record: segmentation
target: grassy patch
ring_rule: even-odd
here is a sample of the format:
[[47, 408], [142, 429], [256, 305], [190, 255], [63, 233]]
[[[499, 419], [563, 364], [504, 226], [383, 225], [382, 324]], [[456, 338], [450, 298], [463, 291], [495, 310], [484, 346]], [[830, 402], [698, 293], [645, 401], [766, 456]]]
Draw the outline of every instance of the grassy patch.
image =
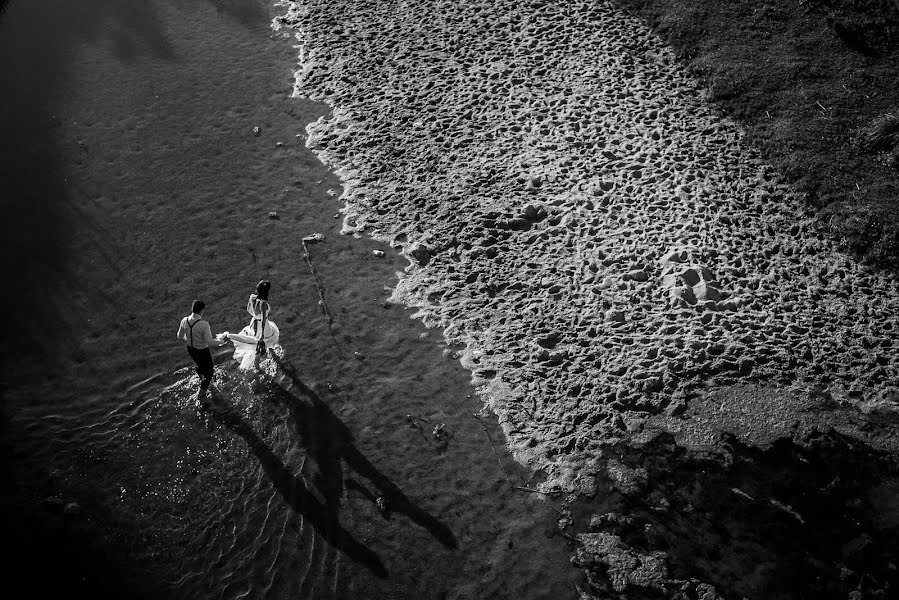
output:
[[896, 146], [899, 101], [899, 5], [893, 0], [729, 0], [613, 0], [621, 7], [645, 20], [676, 52], [725, 112], [745, 126], [751, 142], [763, 151], [789, 181], [795, 184], [840, 245], [870, 263], [899, 271], [899, 150]]

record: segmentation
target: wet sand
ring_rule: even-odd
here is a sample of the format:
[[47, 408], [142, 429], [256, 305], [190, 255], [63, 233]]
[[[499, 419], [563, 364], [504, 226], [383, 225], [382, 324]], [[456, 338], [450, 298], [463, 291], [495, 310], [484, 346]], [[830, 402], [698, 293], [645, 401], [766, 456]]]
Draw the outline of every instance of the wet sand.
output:
[[[3, 206], [15, 216], [3, 254], [23, 297], [36, 303], [10, 341], [19, 349], [4, 356], [4, 513], [18, 556], [15, 570], [32, 583], [36, 597], [62, 589], [105, 597], [408, 597], [575, 597], [579, 572], [568, 565], [570, 543], [557, 533], [556, 516], [539, 495], [512, 490], [509, 481], [522, 483], [531, 475], [507, 454], [494, 417], [473, 418], [482, 407], [454, 353], [388, 296], [405, 261], [380, 243], [339, 235], [340, 183], [305, 146], [305, 125], [327, 112], [322, 104], [291, 98], [296, 52], [289, 36], [268, 29], [275, 12], [263, 2], [93, 3], [91, 10], [13, 3], [2, 18], [4, 88], [19, 91], [3, 105], [22, 119], [5, 123]], [[198, 413], [191, 398], [196, 379], [181, 369], [189, 361], [173, 333], [194, 296], [204, 298], [214, 331], [240, 329], [246, 297], [260, 278], [269, 277], [286, 359], [301, 384], [255, 388], [236, 378], [225, 352], [217, 354], [220, 405]], [[326, 240], [309, 248], [334, 319], [332, 337], [299, 241], [317, 231]], [[34, 54], [36, 68], [22, 69], [13, 57]], [[442, 423], [450, 439], [442, 447], [431, 430]], [[378, 495], [388, 499], [389, 520], [376, 508]], [[50, 565], [59, 564], [55, 578], [39, 577]]]

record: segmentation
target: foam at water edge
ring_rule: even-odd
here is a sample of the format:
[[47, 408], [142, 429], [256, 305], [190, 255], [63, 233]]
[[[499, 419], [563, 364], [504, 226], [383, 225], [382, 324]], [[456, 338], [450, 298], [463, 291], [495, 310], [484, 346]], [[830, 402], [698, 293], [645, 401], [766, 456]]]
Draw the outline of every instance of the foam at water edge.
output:
[[343, 233], [366, 234], [400, 248], [409, 261], [390, 299], [408, 305], [428, 327], [440, 327], [449, 347], [466, 347], [462, 357], [480, 394], [497, 414], [516, 459], [551, 473], [545, 487], [589, 488], [597, 450], [616, 441], [648, 415], [681, 410], [686, 394], [700, 387], [757, 379], [788, 385], [830, 387], [855, 398], [887, 397], [898, 378], [899, 295], [895, 281], [834, 252], [809, 215], [796, 214], [801, 203], [742, 139], [741, 129], [708, 106], [668, 49], [640, 23], [603, 2], [573, 2], [560, 7], [539, 1], [462, 4], [441, 0], [364, 6], [314, 0], [285, 3], [288, 12], [274, 23], [296, 29], [301, 59], [294, 94], [329, 103], [333, 113], [307, 126], [307, 145], [343, 180]]

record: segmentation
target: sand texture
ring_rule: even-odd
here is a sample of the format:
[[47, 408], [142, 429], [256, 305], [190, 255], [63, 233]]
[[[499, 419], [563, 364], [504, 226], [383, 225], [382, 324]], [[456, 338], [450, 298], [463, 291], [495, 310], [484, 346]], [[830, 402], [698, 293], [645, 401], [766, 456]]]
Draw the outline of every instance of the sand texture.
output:
[[410, 259], [392, 298], [414, 307], [425, 324], [442, 329], [499, 418], [516, 458], [549, 473], [544, 489], [592, 490], [598, 449], [614, 444], [651, 414], [679, 414], [691, 390], [753, 380], [824, 389], [848, 401], [897, 398], [899, 297], [895, 279], [857, 264], [833, 250], [776, 172], [743, 142], [742, 131], [712, 108], [667, 48], [640, 23], [603, 2], [433, 2], [361, 4], [313, 0], [292, 4], [277, 24], [295, 29], [301, 47], [295, 94], [328, 102], [334, 113], [308, 127], [308, 145], [344, 180], [344, 231], [387, 240]]

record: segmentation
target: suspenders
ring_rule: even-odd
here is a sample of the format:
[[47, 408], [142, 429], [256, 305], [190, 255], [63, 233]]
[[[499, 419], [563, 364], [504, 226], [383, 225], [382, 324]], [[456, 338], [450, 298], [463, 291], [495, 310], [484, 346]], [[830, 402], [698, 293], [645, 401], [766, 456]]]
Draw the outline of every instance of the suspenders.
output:
[[190, 332], [190, 342], [189, 346], [194, 348], [193, 343], [193, 326], [202, 321], [203, 321], [203, 319], [199, 319], [194, 322], [195, 323], [190, 323], [189, 319], [186, 319], [186, 322], [189, 328]]

